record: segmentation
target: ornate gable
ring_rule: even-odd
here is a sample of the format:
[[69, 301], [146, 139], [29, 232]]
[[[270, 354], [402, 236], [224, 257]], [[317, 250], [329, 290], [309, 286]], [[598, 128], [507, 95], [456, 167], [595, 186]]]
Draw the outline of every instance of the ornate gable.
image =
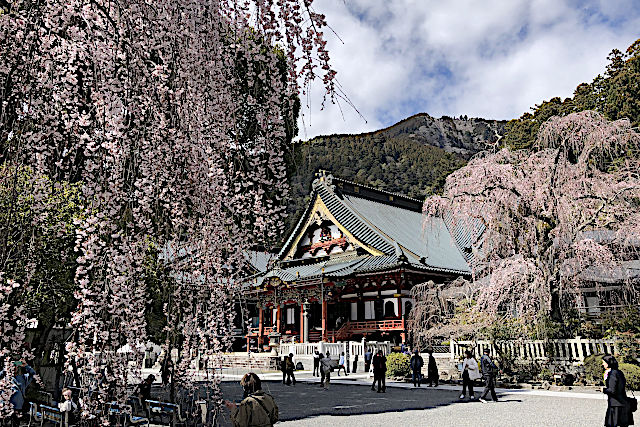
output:
[[380, 252], [361, 243], [344, 227], [333, 217], [319, 196], [317, 196], [309, 213], [304, 225], [295, 237], [293, 244], [287, 253], [283, 260], [323, 257], [329, 255], [336, 255], [351, 252], [361, 247], [373, 255], [380, 255]]

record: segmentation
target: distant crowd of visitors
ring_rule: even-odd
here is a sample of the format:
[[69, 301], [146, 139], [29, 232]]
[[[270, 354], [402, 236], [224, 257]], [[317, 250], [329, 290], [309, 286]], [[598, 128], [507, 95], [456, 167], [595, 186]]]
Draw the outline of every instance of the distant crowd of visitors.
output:
[[[262, 390], [261, 380], [254, 372], [245, 374], [240, 382], [243, 390], [243, 399], [237, 402], [225, 401], [225, 405], [230, 411], [231, 420], [234, 426], [271, 426], [279, 420], [278, 407], [273, 397]], [[607, 397], [608, 404], [604, 422], [604, 427], [626, 427], [633, 424], [633, 413], [637, 408], [637, 400], [626, 395], [626, 380], [614, 356], [606, 355], [602, 362], [604, 370], [603, 380], [605, 385], [603, 392]], [[489, 349], [485, 349], [479, 363], [470, 351], [465, 351], [464, 358], [459, 366], [462, 374], [462, 390], [459, 399], [464, 399], [468, 395], [471, 400], [475, 400], [474, 389], [474, 381], [483, 379], [485, 389], [477, 400], [486, 403], [489, 397], [494, 401], [498, 401], [495, 389], [497, 376], [501, 371], [491, 356]], [[9, 376], [12, 393], [8, 401], [15, 411], [9, 422], [11, 426], [16, 427], [24, 423], [26, 396], [27, 389], [36, 376], [36, 371], [23, 360], [11, 362], [9, 372], [0, 371], [0, 380]], [[338, 377], [341, 370], [347, 375], [346, 363], [344, 352], [335, 361], [328, 352], [322, 353], [316, 351], [313, 358], [313, 376], [320, 376], [320, 386], [328, 391], [331, 379], [331, 373], [337, 371]], [[431, 387], [437, 387], [439, 383], [438, 369], [432, 349], [428, 349], [427, 374], [426, 380], [421, 376], [425, 362], [419, 351], [415, 350], [409, 361], [413, 386], [420, 387], [423, 380]], [[364, 355], [365, 372], [373, 372], [373, 381], [371, 389], [380, 393], [386, 393], [387, 358], [380, 349], [374, 353], [368, 349]], [[61, 413], [66, 413], [69, 424], [76, 422], [79, 414], [79, 404], [74, 402], [71, 388], [63, 387], [60, 394], [61, 400], [57, 405]], [[302, 367], [295, 365], [292, 353], [284, 357], [281, 366], [283, 377], [283, 384], [296, 386], [295, 370]], [[150, 399], [155, 376], [150, 374], [136, 388], [134, 394], [142, 403]], [[173, 369], [163, 368], [161, 373], [163, 383], [168, 382], [167, 373]]]

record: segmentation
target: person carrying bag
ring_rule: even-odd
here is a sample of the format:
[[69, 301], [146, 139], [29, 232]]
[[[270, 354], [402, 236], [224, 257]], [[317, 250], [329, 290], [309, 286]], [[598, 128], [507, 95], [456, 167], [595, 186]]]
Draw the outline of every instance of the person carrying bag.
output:
[[465, 358], [461, 366], [463, 383], [463, 388], [459, 399], [464, 399], [466, 394], [467, 388], [469, 392], [469, 398], [474, 400], [473, 382], [478, 379], [482, 378], [478, 365], [477, 361], [473, 357], [470, 351], [465, 351]]

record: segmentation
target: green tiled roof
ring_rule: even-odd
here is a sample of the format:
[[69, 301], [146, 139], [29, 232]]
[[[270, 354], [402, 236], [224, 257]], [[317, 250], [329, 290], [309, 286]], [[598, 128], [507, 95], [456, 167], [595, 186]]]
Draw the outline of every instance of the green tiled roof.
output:
[[[400, 246], [410, 261], [437, 270], [455, 271], [465, 274], [470, 274], [470, 268], [467, 260], [461, 251], [456, 238], [452, 234], [442, 218], [430, 217], [425, 219], [421, 212], [388, 202], [362, 197], [353, 193], [343, 193], [333, 185], [333, 179], [330, 175], [314, 181], [310, 204], [278, 256], [282, 259], [290, 249], [295, 239], [311, 214], [311, 207], [315, 198], [319, 197], [336, 220], [350, 232], [356, 239], [386, 255], [393, 255], [396, 251], [396, 245]], [[380, 192], [388, 197], [393, 195]]]
[[[320, 198], [334, 218], [360, 242], [381, 252], [380, 256], [365, 255], [339, 256], [319, 259], [291, 260], [257, 278], [257, 285], [261, 284], [270, 277], [277, 277], [286, 282], [324, 277], [336, 278], [372, 272], [389, 270], [402, 267], [428, 272], [441, 272], [466, 275], [470, 274], [470, 267], [458, 244], [461, 236], [454, 236], [442, 218], [425, 218], [419, 210], [419, 202], [412, 199], [403, 200], [402, 204], [393, 202], [400, 196], [389, 193], [372, 194], [373, 189], [367, 188], [367, 193], [361, 195], [352, 190], [357, 184], [349, 183], [349, 191], [341, 191], [339, 187], [348, 181], [336, 180], [328, 174], [321, 179], [315, 180], [312, 187], [311, 201], [278, 256], [281, 261], [290, 250], [296, 238], [302, 230], [312, 212], [312, 207], [316, 197]], [[459, 234], [461, 230], [453, 230]]]

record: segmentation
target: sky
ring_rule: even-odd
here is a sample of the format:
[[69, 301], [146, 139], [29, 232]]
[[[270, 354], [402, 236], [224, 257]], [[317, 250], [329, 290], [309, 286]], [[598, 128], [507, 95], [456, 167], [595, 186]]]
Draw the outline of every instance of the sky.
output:
[[589, 1], [543, 0], [314, 0], [314, 11], [324, 14], [331, 29], [325, 29], [329, 52], [340, 86], [354, 107], [343, 101], [338, 104], [321, 106], [323, 88], [320, 82], [314, 83], [304, 101], [300, 123], [299, 140], [334, 133], [357, 133], [381, 129], [414, 114], [425, 112], [435, 117], [464, 115], [492, 119], [510, 119], [518, 117], [536, 104], [555, 96], [570, 97], [578, 84], [590, 81], [605, 70], [608, 53], [615, 48], [623, 51], [640, 36], [640, 0], [597, 0]]

